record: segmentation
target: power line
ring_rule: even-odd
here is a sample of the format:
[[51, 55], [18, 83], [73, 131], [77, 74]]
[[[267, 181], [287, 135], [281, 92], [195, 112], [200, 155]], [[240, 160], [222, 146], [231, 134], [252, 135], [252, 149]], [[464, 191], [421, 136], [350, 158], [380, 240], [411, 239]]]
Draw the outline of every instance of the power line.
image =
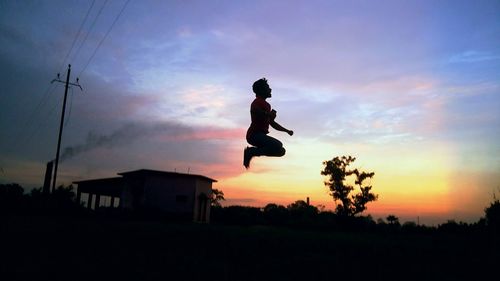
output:
[[52, 193], [53, 191], [54, 193], [56, 184], [57, 178], [58, 167], [60, 151], [64, 121], [64, 118], [67, 98], [68, 88], [70, 85], [80, 87], [78, 88], [82, 89], [78, 81], [80, 79], [76, 78], [76, 83], [71, 83], [69, 82], [71, 70], [71, 65], [68, 65], [67, 77], [65, 82], [59, 79], [59, 74], [57, 79], [52, 80], [52, 82], [65, 83], [65, 90], [62, 110], [61, 119], [59, 130], [57, 149], [55, 161], [54, 176], [53, 175], [52, 189]]
[[[25, 136], [21, 141], [21, 136], [22, 132], [28, 130], [28, 131], [32, 128], [33, 122], [35, 119], [40, 120], [39, 118], [35, 118], [36, 115], [41, 109], [49, 99], [48, 98], [54, 91], [57, 86], [55, 85], [49, 85], [46, 90], [39, 102], [35, 108], [28, 117], [23, 124], [19, 124], [17, 135], [11, 140], [14, 141], [14, 146], [17, 147], [22, 144], [23, 144], [28, 140]], [[29, 139], [31, 138], [33, 134], [28, 138]], [[37, 129], [33, 130], [37, 132]]]
[[94, 27], [97, 20], [101, 14], [108, 1], [109, 0], [106, 0], [101, 7], [94, 19], [89, 29], [80, 45], [75, 54], [73, 57], [73, 60], [76, 60], [81, 49], [85, 43], [89, 35], [92, 31]]
[[38, 125], [28, 136], [24, 138], [22, 142], [18, 143], [18, 145], [23, 144], [29, 144], [33, 138], [41, 129], [45, 129], [47, 127], [47, 123], [51, 120], [55, 112], [55, 109], [59, 106], [61, 102], [56, 102], [58, 103], [54, 103], [54, 104], [48, 112], [43, 118], [40, 118], [40, 121]]
[[99, 43], [91, 56], [87, 62], [82, 70], [77, 77], [81, 77], [82, 74], [86, 69], [94, 57], [100, 47], [111, 31], [115, 24], [122, 14], [126, 7], [130, 1], [131, 0], [127, 0], [123, 6], [119, 13], [115, 18], [113, 22], [108, 30], [105, 35]]
[[54, 85], [49, 85], [45, 92], [42, 96], [42, 98], [37, 105], [28, 118], [22, 127], [25, 128], [30, 122], [41, 107], [45, 104], [48, 99], [48, 97], [54, 90], [56, 86]]
[[[96, 0], [93, 0], [93, 1], [86, 14], [84, 19], [81, 24], [77, 33], [73, 41], [70, 49], [66, 55], [64, 59], [58, 69], [62, 70], [62, 68], [65, 64], [70, 54], [74, 47], [76, 42], [87, 19], [94, 5], [95, 1]], [[61, 72], [60, 70], [59, 72]]]

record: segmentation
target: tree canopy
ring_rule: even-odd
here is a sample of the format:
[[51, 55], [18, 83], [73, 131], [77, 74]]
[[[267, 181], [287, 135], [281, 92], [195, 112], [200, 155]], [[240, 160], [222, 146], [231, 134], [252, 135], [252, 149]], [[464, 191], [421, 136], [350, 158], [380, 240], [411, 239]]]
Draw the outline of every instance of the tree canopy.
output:
[[223, 191], [221, 190], [216, 189], [212, 189], [211, 198], [210, 197], [211, 203], [211, 205], [215, 207], [221, 207], [221, 203], [220, 202], [225, 200]]
[[[336, 213], [345, 216], [353, 216], [366, 210], [366, 204], [372, 201], [377, 201], [378, 195], [371, 192], [372, 186], [370, 185], [363, 185], [365, 180], [370, 179], [374, 176], [374, 172], [366, 172], [355, 169], [350, 169], [349, 166], [357, 159], [350, 156], [343, 156], [341, 157], [336, 157], [331, 160], [325, 161], [323, 162], [324, 168], [321, 172], [321, 175], [328, 176], [328, 180], [323, 183], [330, 189], [330, 194], [333, 198], [335, 202], [340, 202], [336, 207]], [[354, 184], [359, 187], [359, 192], [355, 194], [351, 195], [355, 188], [355, 186], [348, 184], [348, 178], [355, 175]]]

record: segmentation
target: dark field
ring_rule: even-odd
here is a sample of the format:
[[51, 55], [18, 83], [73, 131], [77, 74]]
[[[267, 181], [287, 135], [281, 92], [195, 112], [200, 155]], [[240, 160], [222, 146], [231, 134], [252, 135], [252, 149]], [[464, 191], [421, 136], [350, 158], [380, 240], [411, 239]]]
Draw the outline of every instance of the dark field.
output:
[[500, 263], [498, 245], [493, 236], [487, 233], [463, 234], [422, 234], [313, 231], [265, 226], [242, 226], [210, 225], [136, 221], [123, 221], [81, 218], [19, 217], [1, 217], [1, 240], [2, 246], [0, 251], [2, 280], [50, 280], [54, 279], [81, 280], [264, 280], [498, 280]]

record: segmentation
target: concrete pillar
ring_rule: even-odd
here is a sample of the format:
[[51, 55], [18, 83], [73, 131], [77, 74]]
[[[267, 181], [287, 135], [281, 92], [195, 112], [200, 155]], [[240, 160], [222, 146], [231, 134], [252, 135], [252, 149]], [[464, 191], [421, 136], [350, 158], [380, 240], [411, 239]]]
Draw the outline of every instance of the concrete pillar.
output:
[[115, 197], [113, 196], [111, 196], [111, 200], [110, 205], [111, 208], [114, 208]]
[[91, 206], [93, 195], [92, 193], [89, 193], [88, 197], [87, 206], [88, 209], [91, 209]]
[[81, 197], [81, 190], [80, 192], [79, 188], [77, 189], [76, 202], [79, 206], [80, 205]]
[[100, 202], [100, 195], [98, 194], [96, 194], [96, 198], [94, 208], [94, 210], [97, 210], [99, 208]]

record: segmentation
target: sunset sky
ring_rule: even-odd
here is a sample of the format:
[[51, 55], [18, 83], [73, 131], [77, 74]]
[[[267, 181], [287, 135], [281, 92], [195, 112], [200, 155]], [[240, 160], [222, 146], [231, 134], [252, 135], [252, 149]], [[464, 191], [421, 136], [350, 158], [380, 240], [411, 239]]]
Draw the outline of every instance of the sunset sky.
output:
[[[8, 1], [0, 1], [0, 183], [18, 183], [29, 189], [43, 184], [46, 162], [55, 158], [64, 87], [60, 83], [50, 84], [59, 71], [64, 80], [68, 63], [72, 64], [71, 81], [79, 77], [83, 91], [75, 87], [69, 90], [58, 183], [67, 184], [77, 180], [114, 176], [118, 173], [142, 168], [200, 174], [219, 180], [214, 187], [223, 191], [229, 205], [263, 206], [271, 202], [285, 205], [310, 196], [311, 204], [333, 209], [334, 205], [320, 173], [323, 161], [344, 155], [356, 156], [355, 167], [376, 173], [371, 183], [380, 200], [369, 204], [366, 213], [378, 218], [393, 214], [401, 219], [436, 225], [450, 219], [472, 222], [479, 220], [495, 193], [500, 196], [500, 1], [121, 1]], [[274, 96], [268, 100], [278, 113], [277, 121], [296, 133], [291, 137], [275, 130], [270, 134], [283, 142], [287, 152], [283, 158], [256, 158], [247, 172], [242, 165], [245, 133], [250, 121], [249, 106], [253, 99], [252, 83], [262, 77], [268, 78]]]

